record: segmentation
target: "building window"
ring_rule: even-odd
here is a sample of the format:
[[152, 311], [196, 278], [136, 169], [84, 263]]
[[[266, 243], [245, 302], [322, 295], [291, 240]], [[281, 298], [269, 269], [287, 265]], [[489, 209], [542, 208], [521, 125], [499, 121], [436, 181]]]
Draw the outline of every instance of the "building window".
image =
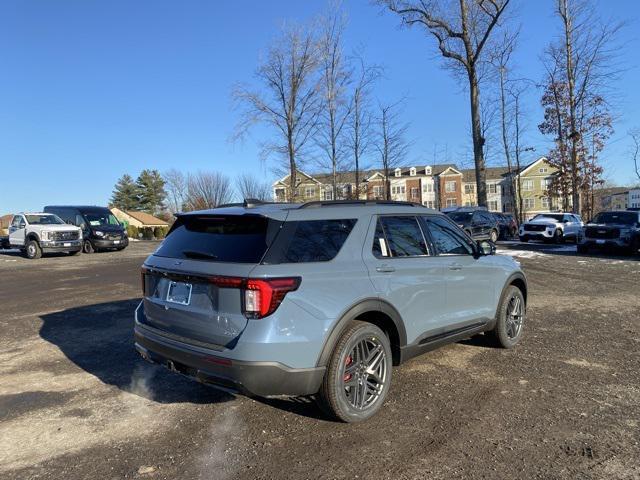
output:
[[285, 199], [285, 189], [283, 188], [278, 188], [276, 189], [275, 190], [275, 194], [276, 200], [280, 201], [284, 201]]
[[471, 184], [465, 184], [464, 186], [465, 194], [473, 194], [475, 191], [475, 185]]
[[411, 167], [410, 170], [410, 176], [415, 176], [416, 174], [416, 169], [415, 167]]
[[456, 192], [456, 182], [454, 181], [448, 181], [446, 182], [445, 183], [445, 192], [449, 192], [448, 193], [452, 192]]
[[411, 190], [411, 198], [415, 200], [419, 199], [419, 189], [416, 187], [412, 187]]
[[534, 185], [533, 180], [531, 179], [524, 179], [522, 182], [522, 190], [525, 191], [533, 191]]
[[330, 201], [333, 200], [333, 193], [332, 189], [329, 188], [324, 190], [324, 200]]
[[384, 195], [383, 186], [379, 186], [379, 185], [373, 187], [373, 192], [374, 198], [379, 199], [383, 197]]
[[541, 197], [541, 207], [544, 209], [549, 209], [550, 207], [550, 201], [549, 197]]
[[430, 166], [426, 166], [428, 167], [425, 167], [425, 174], [428, 175], [432, 175], [432, 168]]
[[397, 195], [401, 194], [405, 194], [406, 191], [405, 186], [399, 185], [395, 186], [392, 186], [391, 191], [392, 194]]
[[396, 168], [395, 171], [395, 177], [401, 177], [401, 170], [400, 168]]
[[446, 199], [446, 206], [449, 207], [453, 207], [457, 206], [457, 200], [455, 199]]
[[315, 187], [305, 187], [305, 198], [315, 197]]
[[488, 201], [488, 207], [490, 211], [494, 211], [494, 212], [498, 211], [498, 202], [496, 201]]
[[539, 173], [546, 173], [548, 172], [548, 168], [546, 167], [542, 167], [539, 169]]
[[434, 208], [434, 201], [432, 200], [428, 200], [430, 201], [424, 201], [423, 204], [425, 206], [428, 208]]
[[523, 207], [526, 209], [534, 209], [535, 207], [535, 199], [533, 198], [527, 198], [523, 199]]
[[489, 183], [488, 185], [487, 183], [488, 191], [489, 193], [494, 194], [498, 193], [497, 190], [497, 184], [493, 183]]
[[425, 183], [423, 183], [423, 192], [428, 193], [433, 192], [433, 183], [429, 182]]
[[544, 191], [548, 191], [550, 188], [552, 183], [552, 179], [548, 178], [546, 179], [542, 179], [541, 182], [541, 189]]

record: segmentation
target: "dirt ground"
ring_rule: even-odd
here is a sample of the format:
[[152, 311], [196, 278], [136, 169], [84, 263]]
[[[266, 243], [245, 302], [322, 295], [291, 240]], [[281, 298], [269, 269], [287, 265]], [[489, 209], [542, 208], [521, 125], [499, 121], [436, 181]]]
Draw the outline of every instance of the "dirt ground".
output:
[[515, 479], [640, 479], [640, 260], [621, 257], [576, 256], [574, 245], [560, 247], [504, 244], [498, 252], [515, 256], [522, 264], [531, 285], [525, 338], [517, 348], [507, 351], [487, 347], [481, 336], [428, 353], [396, 369], [388, 401], [378, 415], [364, 424], [346, 425], [329, 421], [308, 400], [257, 400], [220, 392], [141, 361], [135, 354], [132, 341], [132, 314], [140, 295], [139, 266], [156, 245], [140, 241], [122, 252], [50, 257], [31, 262], [14, 254], [0, 254], [0, 477], [4, 479], [262, 479], [306, 478], [439, 479], [464, 478]]

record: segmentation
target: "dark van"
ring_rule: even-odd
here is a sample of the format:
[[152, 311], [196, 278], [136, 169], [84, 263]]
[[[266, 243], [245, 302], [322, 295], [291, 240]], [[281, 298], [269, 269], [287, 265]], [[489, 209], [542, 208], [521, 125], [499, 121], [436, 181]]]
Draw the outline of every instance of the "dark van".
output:
[[66, 223], [78, 226], [82, 229], [83, 239], [83, 253], [90, 253], [101, 250], [122, 250], [128, 246], [129, 240], [124, 226], [120, 223], [109, 209], [105, 207], [95, 206], [45, 206], [44, 211], [48, 213], [52, 213], [58, 216]]

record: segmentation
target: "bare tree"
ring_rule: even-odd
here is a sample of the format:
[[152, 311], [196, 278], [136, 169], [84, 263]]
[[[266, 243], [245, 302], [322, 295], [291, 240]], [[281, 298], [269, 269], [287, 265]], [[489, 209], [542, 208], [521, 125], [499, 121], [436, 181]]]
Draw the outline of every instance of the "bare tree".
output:
[[263, 182], [255, 176], [249, 173], [243, 173], [236, 178], [236, 188], [241, 198], [246, 199], [255, 199], [263, 201], [268, 201], [272, 196], [271, 186], [267, 182]]
[[629, 133], [633, 143], [632, 148], [632, 152], [631, 152], [634, 164], [635, 172], [640, 182], [640, 168], [638, 156], [640, 152], [640, 129], [632, 129]]
[[510, 0], [380, 0], [378, 1], [402, 17], [402, 21], [410, 26], [419, 25], [427, 29], [437, 41], [439, 50], [449, 66], [458, 72], [462, 71], [467, 78], [470, 97], [470, 105], [474, 158], [477, 187], [478, 205], [487, 206], [485, 161], [483, 149], [485, 141], [482, 132], [480, 90], [480, 72], [483, 60], [483, 52], [494, 29], [499, 23]]
[[345, 26], [345, 18], [341, 10], [340, 5], [336, 3], [330, 7], [334, 12], [321, 19], [321, 32], [319, 43], [320, 82], [322, 95], [322, 105], [320, 112], [316, 141], [323, 153], [322, 165], [328, 165], [332, 175], [332, 186], [333, 198], [337, 200], [337, 173], [344, 168], [342, 163], [346, 148], [346, 141], [345, 128], [350, 115], [352, 106], [348, 98], [348, 89], [352, 79], [352, 74], [343, 51], [343, 34]]
[[562, 35], [559, 44], [550, 48], [551, 55], [556, 63], [563, 66], [563, 81], [566, 85], [566, 90], [568, 113], [568, 122], [569, 164], [571, 180], [573, 211], [580, 212], [580, 191], [579, 156], [582, 140], [579, 122], [579, 109], [596, 91], [600, 91], [615, 74], [611, 61], [615, 58], [614, 43], [622, 24], [604, 23], [600, 21], [589, 0], [556, 0], [556, 13], [562, 22]]
[[238, 107], [242, 109], [241, 118], [234, 135], [235, 139], [242, 139], [254, 125], [260, 123], [271, 127], [274, 134], [273, 139], [263, 144], [262, 152], [265, 157], [276, 155], [280, 161], [280, 173], [286, 172], [290, 174], [289, 200], [294, 200], [296, 185], [297, 170], [303, 161], [304, 149], [315, 133], [318, 119], [320, 97], [316, 75], [318, 64], [317, 42], [310, 29], [290, 27], [283, 31], [280, 39], [270, 48], [266, 60], [257, 69], [255, 75], [261, 89], [257, 91], [241, 85], [235, 87], [232, 96]]
[[406, 136], [408, 128], [408, 124], [401, 122], [399, 118], [400, 110], [400, 103], [393, 104], [379, 104], [379, 115], [377, 119], [377, 130], [374, 144], [377, 152], [384, 177], [385, 191], [385, 199], [391, 200], [390, 177], [390, 172], [403, 165], [408, 152], [409, 146]]
[[185, 201], [186, 210], [195, 210], [210, 209], [220, 205], [232, 202], [234, 197], [233, 190], [229, 178], [220, 172], [204, 172], [200, 171], [194, 174], [190, 174], [187, 179], [187, 193]]
[[362, 58], [357, 56], [357, 61], [359, 65], [355, 82], [351, 97], [351, 113], [348, 124], [348, 147], [351, 153], [353, 160], [353, 167], [355, 174], [356, 198], [359, 198], [360, 193], [361, 173], [366, 167], [363, 163], [363, 159], [372, 148], [373, 140], [372, 115], [370, 101], [370, 89], [372, 85], [379, 77], [381, 73], [381, 68], [374, 66], [366, 66]]
[[183, 210], [187, 191], [187, 181], [184, 174], [180, 171], [176, 169], [170, 169], [162, 175], [165, 181], [165, 188], [167, 192], [167, 205], [170, 212], [177, 213]]

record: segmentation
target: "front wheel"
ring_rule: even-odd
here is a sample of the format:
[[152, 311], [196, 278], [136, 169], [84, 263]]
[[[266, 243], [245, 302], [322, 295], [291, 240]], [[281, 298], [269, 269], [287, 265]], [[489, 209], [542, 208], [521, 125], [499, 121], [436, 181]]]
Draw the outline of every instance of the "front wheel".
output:
[[488, 333], [498, 345], [504, 348], [512, 348], [519, 342], [522, 336], [523, 332], [526, 310], [524, 296], [521, 290], [511, 284], [505, 291], [502, 297], [499, 307], [495, 326], [493, 330]]
[[41, 248], [39, 244], [36, 240], [29, 240], [26, 245], [25, 250], [26, 256], [30, 259], [37, 259], [41, 258], [42, 254]]
[[340, 421], [352, 423], [365, 420], [371, 417], [381, 408], [391, 385], [392, 367], [392, 355], [389, 340], [382, 330], [373, 324], [360, 321], [352, 321], [340, 338], [334, 350], [328, 365], [318, 397], [319, 404], [323, 410]]
[[95, 252], [95, 250], [92, 244], [89, 240], [85, 240], [83, 243], [83, 252], [87, 254], [90, 254]]
[[494, 230], [491, 230], [489, 237], [489, 238], [492, 243], [496, 243], [499, 237], [499, 235], [498, 231]]
[[553, 240], [552, 238], [553, 243], [558, 244], [563, 243], [564, 239], [563, 232], [559, 229], [557, 229], [554, 233]]

